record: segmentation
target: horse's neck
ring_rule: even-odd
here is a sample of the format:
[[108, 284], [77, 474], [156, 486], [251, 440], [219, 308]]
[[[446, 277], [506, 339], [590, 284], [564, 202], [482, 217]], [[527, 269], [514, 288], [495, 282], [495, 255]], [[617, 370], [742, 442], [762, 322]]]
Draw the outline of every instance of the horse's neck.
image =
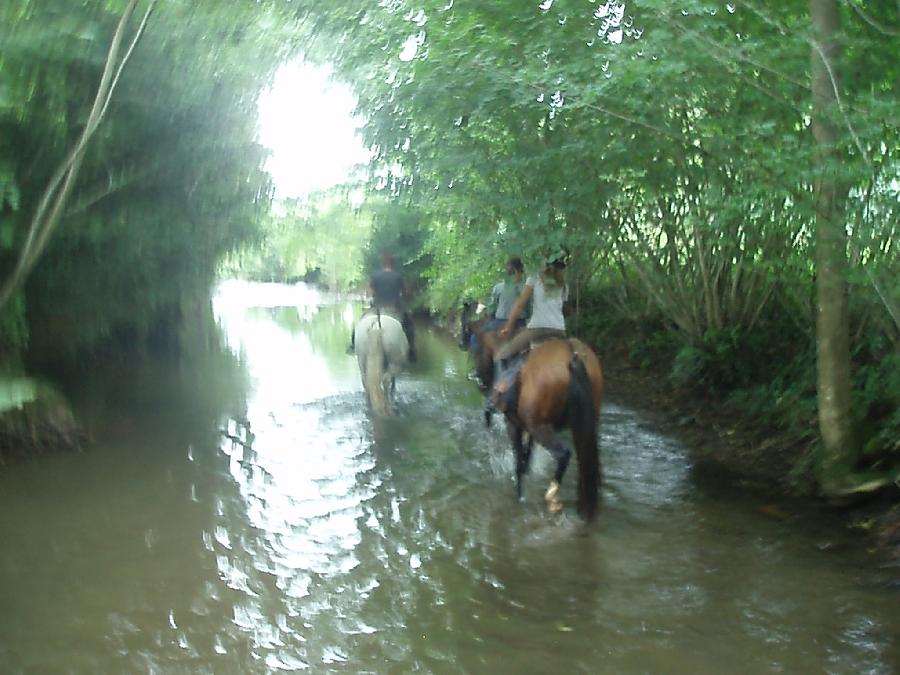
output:
[[476, 374], [484, 387], [488, 387], [492, 386], [494, 375], [494, 349], [489, 345], [480, 342], [479, 347], [475, 355], [475, 364]]

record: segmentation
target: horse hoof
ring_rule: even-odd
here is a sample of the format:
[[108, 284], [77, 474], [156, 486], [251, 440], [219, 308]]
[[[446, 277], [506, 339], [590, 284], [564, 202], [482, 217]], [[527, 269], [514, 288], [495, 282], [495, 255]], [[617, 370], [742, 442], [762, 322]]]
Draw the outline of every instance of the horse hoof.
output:
[[545, 494], [545, 500], [549, 503], [559, 503], [558, 496], [560, 487], [558, 481], [552, 480]]

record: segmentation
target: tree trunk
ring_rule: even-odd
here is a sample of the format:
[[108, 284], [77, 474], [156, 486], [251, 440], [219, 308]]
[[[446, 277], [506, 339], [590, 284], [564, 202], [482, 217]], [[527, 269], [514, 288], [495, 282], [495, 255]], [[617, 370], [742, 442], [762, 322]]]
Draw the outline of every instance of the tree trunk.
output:
[[839, 83], [837, 69], [842, 54], [837, 39], [839, 20], [837, 0], [810, 0], [812, 27], [812, 46], [811, 61], [813, 113], [812, 128], [816, 144], [820, 171], [816, 184], [816, 253], [817, 323], [816, 328], [818, 413], [823, 450], [816, 467], [818, 481], [825, 494], [839, 492], [838, 482], [853, 468], [856, 458], [856, 447], [851, 416], [851, 378], [849, 342], [847, 237], [844, 214], [847, 191], [845, 183], [838, 177], [841, 161], [839, 146], [840, 131], [835, 120], [838, 110], [837, 92]]

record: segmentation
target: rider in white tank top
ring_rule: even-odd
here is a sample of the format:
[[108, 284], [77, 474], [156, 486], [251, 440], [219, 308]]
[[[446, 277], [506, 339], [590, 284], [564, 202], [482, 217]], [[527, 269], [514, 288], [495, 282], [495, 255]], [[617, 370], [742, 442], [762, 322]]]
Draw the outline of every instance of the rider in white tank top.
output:
[[566, 285], [549, 287], [540, 276], [531, 276], [526, 281], [526, 285], [533, 288], [532, 303], [532, 315], [526, 327], [531, 328], [547, 328], [565, 330], [565, 322], [563, 314], [563, 305], [568, 296], [568, 289]]
[[527, 347], [533, 339], [552, 337], [565, 337], [565, 322], [563, 312], [563, 305], [568, 296], [568, 290], [564, 275], [565, 267], [565, 259], [561, 255], [548, 260], [541, 274], [529, 278], [506, 323], [499, 333], [501, 337], [506, 337], [512, 332], [515, 319], [519, 316], [528, 300], [532, 300], [532, 315], [525, 329], [516, 334], [495, 353], [495, 360], [498, 366]]

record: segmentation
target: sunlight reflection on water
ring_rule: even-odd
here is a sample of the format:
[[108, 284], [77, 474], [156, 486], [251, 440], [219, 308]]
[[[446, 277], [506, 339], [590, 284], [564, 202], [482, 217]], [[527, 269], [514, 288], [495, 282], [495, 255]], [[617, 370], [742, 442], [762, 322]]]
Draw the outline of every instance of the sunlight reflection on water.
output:
[[[311, 586], [324, 577], [346, 575], [360, 564], [355, 551], [361, 540], [360, 521], [373, 525], [371, 517], [366, 522], [363, 504], [371, 498], [379, 483], [366, 484], [358, 478], [374, 468], [361, 416], [340, 411], [341, 397], [359, 390], [356, 379], [335, 377], [307, 335], [286, 330], [266, 316], [248, 321], [248, 312], [262, 295], [264, 307], [296, 306], [299, 319], [309, 319], [323, 301], [319, 293], [304, 286], [287, 290], [277, 285], [271, 288], [233, 284], [220, 288], [215, 309], [226, 331], [231, 348], [243, 355], [254, 385], [248, 399], [246, 424], [253, 430], [254, 442], [249, 457], [241, 445], [224, 443], [221, 450], [231, 457], [230, 470], [247, 504], [247, 520], [264, 538], [264, 550], [256, 552], [256, 569], [273, 575], [275, 586], [284, 593], [288, 613], [295, 614], [299, 608], [291, 602], [309, 597]], [[281, 649], [266, 656], [267, 668], [295, 669], [306, 665]], [[234, 620], [246, 630], [266, 621], [264, 608], [252, 610], [253, 599]], [[323, 663], [338, 663], [346, 658], [330, 647], [319, 656]], [[323, 414], [321, 407], [309, 405], [337, 398], [337, 415]], [[227, 560], [220, 556], [220, 571], [226, 579], [233, 573]], [[259, 648], [285, 645], [263, 636], [257, 643]], [[283, 640], [293, 634], [286, 624], [277, 631]], [[349, 306], [342, 318], [353, 318]], [[363, 632], [374, 630], [364, 625]]]
[[564, 514], [548, 515], [542, 497], [553, 468], [549, 453], [538, 447], [521, 503], [514, 498], [512, 453], [500, 419], [485, 431], [478, 392], [466, 377], [469, 361], [444, 334], [422, 327], [419, 362], [398, 380], [396, 416], [381, 420], [368, 415], [355, 359], [344, 352], [357, 303], [306, 288], [235, 282], [222, 285], [215, 299], [216, 314], [235, 356], [222, 360], [147, 364], [145, 376], [103, 372], [84, 391], [110, 386], [103, 410], [111, 440], [83, 455], [58, 456], [0, 475], [0, 672], [465, 672], [734, 672], [738, 653], [742, 672], [887, 673], [899, 659], [897, 593], [865, 581], [841, 530], [821, 514], [784, 505], [777, 520], [760, 508], [770, 498], [698, 475], [683, 447], [661, 435], [635, 412], [607, 401], [602, 416], [603, 497], [598, 522], [588, 528], [573, 513], [578, 469], [573, 462], [563, 483]]
[[[339, 667], [368, 654], [381, 659], [392, 653], [406, 664], [446, 663], [453, 645], [430, 633], [427, 650], [416, 642], [440, 621], [440, 606], [471, 615], [462, 631], [481, 637], [547, 622], [542, 609], [560, 601], [570, 609], [554, 621], [557, 639], [589, 623], [634, 642], [631, 648], [612, 640], [605, 649], [622, 663], [650, 663], [672, 652], [679, 622], [704, 623], [719, 615], [732, 578], [721, 575], [722, 556], [742, 547], [750, 567], [781, 555], [765, 537], [763, 548], [732, 533], [736, 527], [689, 498], [695, 488], [684, 449], [645, 426], [639, 416], [612, 403], [605, 404], [601, 437], [605, 479], [599, 538], [587, 538], [574, 515], [549, 518], [539, 498], [554, 467], [548, 453], [537, 450], [522, 505], [512, 499], [513, 460], [500, 422], [487, 434], [477, 430], [477, 414], [455, 402], [467, 386], [457, 358], [434, 362], [428, 378], [409, 372], [398, 386], [396, 420], [367, 418], [356, 371], [338, 368], [304, 332], [285, 328], [267, 314], [254, 315], [253, 299], [263, 288], [237, 288], [235, 306], [218, 310], [233, 349], [243, 354], [253, 383], [245, 422], [253, 429], [252, 453], [240, 444], [222, 445], [247, 508], [247, 518], [264, 542], [253, 554], [255, 569], [273, 576], [277, 602], [284, 604], [282, 619], [271, 620], [270, 602], [243, 574], [223, 543], [218, 558], [222, 579], [247, 595], [234, 621], [251, 635], [268, 668]], [[798, 605], [760, 598], [766, 590], [752, 585], [735, 595], [734, 631], [728, 641], [789, 645], [792, 632], [771, 625], [773, 611], [790, 620]], [[323, 299], [313, 291], [279, 288], [260, 305], [273, 309], [286, 302], [302, 319], [312, 317]], [[585, 576], [561, 577], [544, 590], [542, 575], [558, 567], [594, 569]], [[404, 625], [411, 605], [424, 602], [438, 612], [418, 610], [422, 635]], [[655, 651], [634, 652], [648, 621], [654, 624]], [[727, 655], [682, 661], [690, 667], [725, 666]], [[859, 621], [847, 630], [848, 640], [879, 633]], [[535, 652], [528, 658], [506, 658], [514, 671], [535, 663]], [[580, 651], [584, 663], [596, 661], [603, 653], [585, 644]], [[575, 502], [575, 475], [563, 484], [564, 500]], [[709, 540], [711, 527], [729, 542], [721, 551]], [[342, 331], [353, 321], [351, 307], [339, 311]], [[604, 578], [625, 580], [625, 586], [605, 586]], [[231, 544], [235, 538], [225, 533], [215, 539]]]

